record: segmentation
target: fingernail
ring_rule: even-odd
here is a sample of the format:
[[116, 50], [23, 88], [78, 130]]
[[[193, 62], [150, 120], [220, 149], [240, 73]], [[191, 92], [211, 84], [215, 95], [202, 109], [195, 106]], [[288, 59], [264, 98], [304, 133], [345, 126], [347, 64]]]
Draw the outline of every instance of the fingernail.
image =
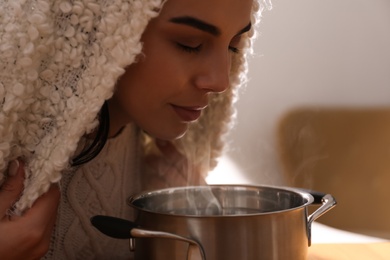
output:
[[15, 160], [11, 161], [9, 166], [8, 175], [11, 176], [15, 176], [17, 174], [19, 167], [19, 162], [16, 158]]

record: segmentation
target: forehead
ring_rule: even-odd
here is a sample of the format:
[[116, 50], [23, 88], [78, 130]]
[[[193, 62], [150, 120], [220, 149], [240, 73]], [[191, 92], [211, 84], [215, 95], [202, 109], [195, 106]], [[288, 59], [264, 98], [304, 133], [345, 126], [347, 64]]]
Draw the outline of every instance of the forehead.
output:
[[223, 29], [239, 30], [246, 26], [250, 21], [253, 0], [167, 0], [159, 16], [162, 19], [169, 19], [176, 16], [191, 16], [205, 21]]

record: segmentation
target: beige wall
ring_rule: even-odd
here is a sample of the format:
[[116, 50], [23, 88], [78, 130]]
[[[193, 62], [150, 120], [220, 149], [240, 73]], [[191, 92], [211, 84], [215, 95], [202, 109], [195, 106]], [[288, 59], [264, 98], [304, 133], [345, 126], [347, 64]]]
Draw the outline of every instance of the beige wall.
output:
[[[238, 123], [230, 136], [231, 148], [223, 162], [230, 159], [244, 175], [243, 182], [262, 184], [283, 184], [280, 174], [280, 167], [275, 149], [275, 128], [277, 120], [289, 109], [302, 105], [323, 106], [390, 106], [390, 0], [273, 0], [273, 9], [264, 13], [255, 49], [256, 56], [250, 61], [250, 81], [248, 87], [242, 92], [238, 105]], [[232, 168], [228, 167], [224, 174]], [[221, 167], [227, 165], [222, 162]]]

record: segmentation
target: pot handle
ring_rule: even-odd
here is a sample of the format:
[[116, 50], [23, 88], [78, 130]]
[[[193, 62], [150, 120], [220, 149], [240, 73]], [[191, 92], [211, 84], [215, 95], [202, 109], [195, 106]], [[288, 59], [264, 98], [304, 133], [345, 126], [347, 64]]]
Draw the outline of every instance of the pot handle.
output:
[[205, 260], [205, 254], [203, 248], [200, 243], [192, 239], [166, 232], [158, 231], [147, 230], [137, 227], [135, 223], [127, 220], [109, 216], [97, 215], [90, 219], [92, 225], [104, 234], [113, 238], [124, 239], [130, 239], [130, 244], [132, 243], [131, 238], [162, 238], [173, 239], [189, 243], [187, 254], [187, 260], [191, 260], [200, 259]]
[[322, 204], [319, 208], [310, 215], [309, 215], [307, 220], [308, 238], [308, 245], [311, 246], [311, 237], [312, 223], [318, 218], [327, 212], [334, 207], [337, 203], [335, 199], [332, 195], [310, 190], [304, 190], [309, 193], [314, 197], [314, 201], [313, 204]]

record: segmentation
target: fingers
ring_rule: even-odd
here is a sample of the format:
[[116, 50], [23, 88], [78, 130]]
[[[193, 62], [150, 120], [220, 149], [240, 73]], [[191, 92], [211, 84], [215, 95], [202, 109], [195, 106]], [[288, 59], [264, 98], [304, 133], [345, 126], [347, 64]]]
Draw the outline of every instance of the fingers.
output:
[[53, 184], [48, 191], [36, 200], [31, 208], [27, 210], [20, 220], [30, 223], [31, 227], [32, 225], [34, 230], [30, 229], [32, 233], [35, 233], [34, 237], [36, 241], [40, 241], [38, 245], [34, 245], [38, 252], [38, 255], [43, 254], [47, 251], [50, 245], [50, 241], [54, 226], [56, 222], [59, 202], [60, 200], [60, 191], [58, 185]]
[[52, 184], [48, 191], [36, 200], [31, 208], [27, 210], [23, 217], [29, 218], [37, 225], [47, 226], [51, 222], [56, 219], [57, 211], [60, 199], [60, 191], [58, 185]]
[[20, 160], [19, 163], [10, 163], [7, 178], [1, 187], [0, 192], [0, 234], [7, 234], [7, 236], [0, 236], [0, 251], [1, 259], [39, 259], [46, 253], [49, 248], [53, 229], [57, 216], [57, 209], [59, 204], [60, 194], [58, 185], [53, 184], [46, 193], [45, 193], [35, 201], [31, 208], [27, 209], [22, 216], [11, 215], [7, 217], [6, 212], [19, 198], [23, 190], [24, 172], [24, 165]]
[[53, 184], [49, 191], [36, 200], [32, 207], [25, 212], [22, 216], [13, 216], [9, 219], [3, 219], [0, 223], [0, 234], [7, 234], [7, 236], [0, 236], [0, 259], [41, 259], [49, 249], [54, 225], [56, 220], [59, 197], [59, 188]]
[[[22, 193], [24, 186], [24, 165], [22, 161], [16, 160], [11, 162], [8, 169], [8, 173], [6, 179], [3, 184], [0, 188], [0, 218], [3, 218], [6, 214], [6, 213], [20, 197]], [[26, 211], [26, 215], [33, 215], [35, 211], [46, 212], [45, 216], [52, 216], [56, 213], [60, 197], [60, 193], [58, 185], [53, 184], [46, 193], [36, 200], [32, 208]], [[46, 224], [46, 221], [50, 218], [43, 218], [40, 216], [36, 218], [38, 219]]]
[[0, 188], [0, 218], [2, 218], [6, 215], [6, 211], [10, 209], [20, 196], [23, 190], [24, 175], [23, 162], [15, 160], [10, 163], [8, 170], [8, 174], [5, 181]]

